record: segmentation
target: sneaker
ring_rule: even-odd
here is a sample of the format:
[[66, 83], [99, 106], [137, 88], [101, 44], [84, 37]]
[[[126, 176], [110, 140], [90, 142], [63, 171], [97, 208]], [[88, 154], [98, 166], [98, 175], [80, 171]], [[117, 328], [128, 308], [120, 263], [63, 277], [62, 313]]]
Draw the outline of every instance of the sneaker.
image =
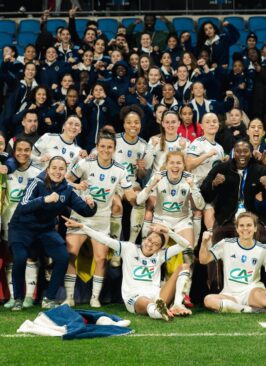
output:
[[156, 305], [156, 309], [161, 315], [163, 320], [164, 319], [165, 321], [169, 321], [169, 319], [168, 310], [166, 305], [162, 299], [160, 298], [158, 298], [155, 303]]
[[99, 299], [93, 296], [92, 296], [90, 300], [90, 306], [94, 308], [98, 308], [101, 307], [101, 302], [100, 304]]
[[60, 304], [63, 305], [68, 305], [70, 307], [74, 307], [75, 306], [75, 302], [74, 299], [66, 299], [65, 301]]
[[16, 299], [18, 300], [15, 300], [14, 306], [10, 309], [13, 311], [21, 311], [22, 309], [22, 305], [23, 303], [21, 299]]
[[111, 259], [110, 263], [112, 267], [117, 268], [121, 266], [121, 257], [119, 256], [113, 255], [113, 257]]
[[15, 299], [12, 298], [4, 304], [4, 307], [8, 309], [12, 308], [15, 304]]
[[190, 308], [194, 307], [194, 305], [191, 301], [191, 300], [190, 296], [186, 294], [184, 297], [183, 303], [186, 307]]
[[41, 309], [52, 309], [56, 307], [57, 307], [57, 305], [55, 301], [53, 300], [51, 300], [46, 297], [44, 297], [42, 301], [41, 307], [43, 308]]
[[29, 308], [33, 307], [33, 298], [31, 297], [25, 297], [24, 301], [23, 302], [23, 308]]

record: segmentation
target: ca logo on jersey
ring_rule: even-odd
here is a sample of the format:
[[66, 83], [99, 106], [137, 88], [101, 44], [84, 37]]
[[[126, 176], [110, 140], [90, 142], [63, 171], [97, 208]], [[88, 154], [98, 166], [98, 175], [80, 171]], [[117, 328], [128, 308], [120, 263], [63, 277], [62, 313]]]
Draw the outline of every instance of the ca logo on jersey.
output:
[[248, 281], [249, 279], [252, 275], [253, 271], [248, 271], [248, 272], [244, 269], [239, 268], [235, 268], [230, 271], [229, 280], [235, 282], [243, 284], [248, 284]]
[[129, 175], [134, 175], [135, 173], [136, 167], [137, 166], [131, 163], [124, 162], [123, 165], [123, 167], [124, 165]]
[[9, 192], [9, 201], [12, 202], [20, 202], [24, 194], [24, 189], [14, 189]]
[[152, 282], [152, 280], [154, 273], [154, 268], [153, 266], [151, 267], [142, 266], [138, 266], [134, 269], [133, 274], [133, 278], [136, 280], [141, 281]]
[[163, 210], [169, 212], [180, 212], [182, 205], [182, 203], [178, 204], [177, 202], [164, 202], [163, 205]]
[[107, 198], [110, 193], [110, 189], [106, 189], [98, 187], [99, 186], [93, 186], [95, 187], [90, 187], [90, 193], [95, 200], [99, 202], [106, 202]]

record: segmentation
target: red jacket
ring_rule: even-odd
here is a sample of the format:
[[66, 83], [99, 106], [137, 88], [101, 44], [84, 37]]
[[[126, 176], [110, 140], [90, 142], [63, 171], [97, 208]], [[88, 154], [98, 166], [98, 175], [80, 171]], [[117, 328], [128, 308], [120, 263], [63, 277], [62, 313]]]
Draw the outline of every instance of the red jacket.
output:
[[197, 123], [196, 126], [196, 130], [195, 132], [194, 125], [192, 124], [187, 127], [184, 124], [180, 124], [179, 129], [178, 127], [177, 133], [181, 136], [190, 140], [190, 142], [194, 141], [197, 137], [199, 137], [203, 135], [203, 131], [200, 125], [200, 124]]

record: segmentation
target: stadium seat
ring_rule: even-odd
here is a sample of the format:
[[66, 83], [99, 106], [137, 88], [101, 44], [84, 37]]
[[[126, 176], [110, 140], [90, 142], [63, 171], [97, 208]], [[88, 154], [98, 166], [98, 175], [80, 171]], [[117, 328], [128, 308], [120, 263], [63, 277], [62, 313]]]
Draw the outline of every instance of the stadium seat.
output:
[[243, 48], [239, 45], [234, 45], [230, 47], [229, 52], [229, 65], [228, 67], [230, 71], [232, 68], [233, 62], [232, 57], [234, 53], [238, 52], [242, 52], [243, 50]]
[[155, 30], [158, 31], [164, 31], [169, 32], [169, 31], [166, 25], [162, 20], [158, 18], [156, 21], [155, 26]]
[[[137, 18], [123, 18], [122, 21], [122, 25], [123, 25], [127, 28], [130, 24], [134, 23]], [[144, 28], [143, 25], [143, 23], [138, 23], [140, 24], [137, 24], [134, 30], [134, 32], [142, 32]]]
[[219, 19], [215, 17], [200, 17], [199, 19], [198, 17], [197, 25], [198, 29], [200, 28], [203, 23], [207, 21], [211, 22], [218, 27], [219, 30], [221, 26], [221, 24], [220, 19]]
[[16, 46], [18, 53], [19, 56], [23, 56], [24, 54], [24, 48], [26, 47], [22, 46], [21, 46], [17, 44]]
[[39, 20], [33, 19], [24, 19], [26, 20], [21, 20], [19, 24], [18, 32], [21, 33], [25, 32], [29, 32], [38, 34], [40, 31], [40, 24]]
[[229, 16], [224, 18], [224, 21], [226, 21], [230, 23], [236, 27], [239, 31], [245, 30], [245, 22], [244, 18], [243, 18], [239, 16]]
[[266, 45], [266, 27], [265, 29], [259, 30], [256, 31], [256, 34], [258, 38], [258, 43], [263, 43], [261, 44], [265, 43]]
[[247, 46], [246, 45], [246, 40], [249, 33], [248, 31], [240, 31], [239, 34], [240, 32], [240, 37], [238, 41], [237, 40], [237, 44], [241, 45], [243, 47]]
[[266, 16], [251, 16], [248, 21], [248, 27], [250, 31], [255, 32], [258, 30], [265, 29], [266, 29]]
[[0, 20], [0, 33], [5, 33], [10, 34], [14, 37], [16, 33], [17, 25], [15, 21], [11, 20]]
[[9, 45], [11, 45], [13, 41], [13, 37], [12, 34], [4, 33], [0, 33], [0, 48], [1, 50], [4, 46]]
[[115, 38], [116, 33], [112, 32], [104, 31], [104, 33], [108, 40], [109, 41], [114, 38]]
[[117, 31], [118, 23], [116, 19], [108, 18], [103, 18], [98, 20], [98, 27], [103, 33], [107, 32], [111, 32], [116, 33]]
[[197, 42], [197, 33], [195, 32], [190, 32], [191, 36], [191, 44], [194, 48], [196, 46]]
[[172, 22], [177, 32], [179, 33], [183, 31], [187, 31], [191, 32], [195, 30], [194, 23], [193, 19], [186, 17], [175, 17], [177, 18], [173, 18]]
[[18, 45], [24, 47], [28, 45], [29, 44], [35, 44], [38, 34], [29, 32], [19, 32], [17, 36], [17, 41]]
[[86, 28], [87, 28], [87, 24], [89, 20], [90, 19], [80, 19], [82, 18], [78, 19], [77, 17], [76, 22], [76, 29], [79, 34], [82, 33], [83, 35]]
[[56, 31], [58, 27], [67, 27], [67, 22], [63, 19], [48, 19], [47, 24], [47, 31], [49, 31], [54, 36], [56, 35]]

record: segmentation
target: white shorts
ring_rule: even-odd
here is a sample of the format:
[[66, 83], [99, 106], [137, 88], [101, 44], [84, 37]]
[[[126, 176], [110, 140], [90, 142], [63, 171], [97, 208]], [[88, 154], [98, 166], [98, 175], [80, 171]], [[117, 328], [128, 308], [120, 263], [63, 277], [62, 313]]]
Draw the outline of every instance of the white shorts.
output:
[[[111, 218], [106, 216], [106, 217], [101, 216], [85, 217], [81, 216], [74, 212], [72, 212], [70, 218], [80, 223], [82, 223], [90, 227], [95, 230], [99, 231], [104, 234], [109, 235], [110, 233], [110, 222]], [[78, 234], [87, 235], [83, 230], [82, 228], [68, 228], [67, 230], [67, 234]]]
[[166, 220], [161, 219], [156, 216], [153, 219], [153, 223], [156, 223], [163, 224], [172, 230], [176, 233], [177, 233], [185, 229], [192, 229], [193, 231], [193, 225], [191, 217], [187, 217], [177, 221], [176, 219], [170, 219], [166, 221]]
[[222, 295], [233, 297], [238, 304], [245, 305], [249, 305], [248, 300], [249, 300], [249, 296], [251, 292], [254, 288], [260, 288], [265, 289], [265, 287], [263, 283], [261, 282], [259, 282], [255, 284], [251, 286], [250, 286], [245, 290], [241, 292], [233, 293], [227, 292], [223, 290], [219, 293]]
[[138, 298], [143, 297], [147, 298], [154, 302], [160, 297], [160, 293], [161, 289], [162, 288], [153, 286], [154, 287], [148, 288], [141, 288], [136, 291], [138, 292], [135, 292], [125, 298], [123, 298], [125, 305], [127, 309], [130, 313], [135, 313], [135, 304]]

